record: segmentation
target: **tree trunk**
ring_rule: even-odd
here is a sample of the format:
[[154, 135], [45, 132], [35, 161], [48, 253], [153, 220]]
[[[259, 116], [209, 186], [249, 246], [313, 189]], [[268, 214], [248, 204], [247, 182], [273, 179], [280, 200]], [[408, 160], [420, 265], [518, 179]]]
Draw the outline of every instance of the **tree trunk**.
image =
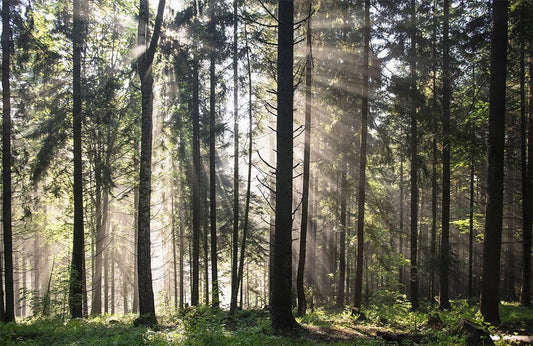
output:
[[[253, 142], [253, 120], [252, 87], [251, 65], [246, 27], [245, 28], [245, 33], [247, 50], [246, 51], [248, 70], [248, 86], [249, 90], [248, 97], [248, 103], [249, 107], [248, 112], [249, 123], [248, 154], [248, 162], [247, 183], [245, 209], [243, 231], [237, 277], [237, 290], [243, 279], [243, 272], [245, 256], [245, 252], [249, 225], [249, 217], [251, 193], [252, 158]], [[242, 306], [242, 296], [241, 298], [241, 308]]]
[[468, 290], [467, 297], [471, 299], [474, 295], [473, 290], [473, 255], [474, 233], [474, 187], [475, 171], [475, 167], [474, 154], [472, 153], [470, 165], [470, 190], [469, 213], [469, 234], [468, 257]]
[[340, 219], [339, 248], [339, 277], [337, 283], [337, 291], [336, 308], [343, 308], [345, 299], [345, 285], [346, 263], [346, 216], [348, 188], [346, 174], [347, 164], [344, 160], [342, 164], [342, 175], [340, 185], [341, 183], [340, 204]]
[[277, 140], [276, 189], [274, 259], [273, 278], [272, 307], [271, 315], [273, 328], [277, 330], [292, 328], [297, 324], [291, 312], [292, 302], [292, 203], [293, 157], [293, 74], [294, 54], [293, 50], [294, 40], [294, 4], [292, 0], [279, 0], [278, 5], [279, 17], [278, 21], [277, 102]]
[[83, 31], [84, 29], [84, 0], [74, 0], [73, 9], [73, 28], [72, 32], [73, 50], [73, 127], [74, 187], [74, 216], [73, 239], [72, 257], [69, 290], [69, 301], [70, 313], [72, 318], [79, 318], [83, 317], [82, 301], [83, 293], [82, 284], [84, 276], [83, 272], [84, 268], [83, 263], [85, 259], [84, 252], [84, 232], [83, 209], [83, 187], [82, 164], [82, 109], [81, 74], [81, 53], [84, 43]]
[[[531, 254], [532, 236], [533, 206], [533, 75], [533, 51], [530, 52], [529, 63], [529, 93], [530, 97], [529, 104], [528, 124], [526, 124], [525, 77], [525, 47], [521, 47], [521, 110], [524, 130], [522, 142], [524, 147], [522, 149], [523, 155], [522, 159], [523, 189], [523, 225], [522, 248], [522, 286], [520, 296], [520, 301], [522, 305], [527, 307], [531, 305], [531, 294], [530, 290], [531, 284]], [[527, 137], [527, 168], [525, 163], [526, 139], [525, 126], [528, 126]]]
[[137, 237], [137, 262], [139, 297], [139, 308], [140, 318], [136, 320], [136, 324], [149, 325], [158, 324], [155, 315], [154, 296], [152, 284], [151, 259], [150, 220], [151, 186], [152, 140], [153, 87], [152, 65], [160, 33], [165, 4], [165, 0], [159, 1], [156, 19], [152, 37], [148, 39], [149, 5], [147, 0], [140, 0], [139, 7], [138, 38], [138, 45], [146, 49], [137, 61], [137, 65], [141, 86], [141, 104], [142, 108], [141, 125], [141, 147], [139, 181], [138, 231]]
[[300, 316], [304, 315], [306, 311], [306, 301], [304, 285], [304, 278], [307, 244], [307, 230], [310, 223], [308, 214], [309, 212], [309, 192], [310, 170], [310, 151], [311, 129], [312, 90], [312, 40], [311, 23], [312, 5], [309, 0], [309, 9], [308, 13], [306, 38], [307, 42], [307, 53], [305, 71], [305, 128], [303, 168], [302, 209], [299, 254], [299, 258], [297, 272], [297, 282], [298, 314]]
[[[4, 0], [2, 7], [2, 35], [1, 39], [2, 53], [2, 99], [3, 103], [2, 130], [2, 187], [3, 191], [2, 200], [2, 216], [4, 247], [5, 279], [5, 311], [4, 308], [3, 294], [0, 294], [1, 301], [0, 306], [0, 320], [9, 322], [15, 320], [14, 303], [13, 261], [12, 240], [12, 205], [11, 166], [12, 162], [11, 147], [11, 104], [10, 100], [11, 96], [10, 87], [10, 40], [10, 35], [11, 31], [10, 24], [11, 0]], [[2, 283], [0, 278], [0, 287]]]
[[233, 18], [234, 22], [233, 31], [233, 99], [234, 125], [234, 166], [233, 197], [233, 222], [232, 245], [232, 268], [230, 309], [230, 313], [234, 312], [237, 306], [238, 283], [237, 279], [238, 273], [238, 251], [239, 229], [239, 144], [238, 103], [238, 14], [238, 9], [237, 0], [233, 0]]
[[[210, 198], [210, 229], [211, 263], [212, 307], [219, 307], [219, 292], [218, 285], [217, 240], [216, 207], [216, 180], [215, 159], [216, 125], [216, 77], [215, 73], [216, 55], [217, 53], [215, 48], [216, 42], [212, 39], [211, 55], [210, 62], [210, 117], [209, 121], [210, 125], [210, 133], [209, 150], [210, 158], [209, 162]], [[209, 9], [210, 13], [210, 34], [214, 37], [216, 32], [215, 11], [215, 1], [211, 0]]]
[[503, 212], [503, 184], [504, 162], [505, 112], [506, 67], [507, 63], [507, 12], [508, 4], [507, 0], [500, 1], [494, 0], [493, 5], [492, 20], [493, 20], [491, 53], [489, 119], [488, 178], [488, 200], [486, 214], [485, 234], [483, 252], [483, 267], [480, 306], [480, 310], [485, 321], [495, 325], [501, 323], [498, 310], [499, 304], [500, 262]]
[[191, 305], [196, 307], [199, 303], [199, 267], [200, 245], [200, 215], [201, 211], [200, 200], [200, 176], [201, 172], [200, 165], [200, 138], [199, 89], [198, 62], [194, 62], [193, 71], [193, 102], [192, 119], [193, 137], [192, 141], [193, 155], [193, 169], [192, 204], [192, 221], [193, 225], [192, 238], [192, 272], [191, 295]]
[[419, 305], [418, 300], [418, 277], [417, 256], [418, 248], [417, 243], [418, 239], [418, 206], [419, 200], [418, 177], [418, 150], [417, 146], [418, 140], [417, 117], [417, 105], [415, 104], [417, 91], [416, 81], [417, 77], [416, 68], [417, 61], [416, 56], [416, 0], [411, 0], [411, 28], [409, 33], [411, 45], [409, 54], [410, 66], [411, 90], [411, 128], [411, 144], [410, 148], [411, 154], [411, 175], [410, 179], [411, 189], [411, 231], [410, 258], [411, 262], [410, 267], [410, 297], [412, 310], [417, 310]]
[[370, 0], [365, 0], [364, 29], [363, 76], [361, 119], [361, 127], [359, 173], [358, 192], [358, 210], [357, 233], [357, 251], [355, 280], [354, 291], [354, 307], [359, 310], [361, 306], [362, 290], [363, 255], [364, 247], [364, 233], [365, 211], [366, 185], [367, 142], [367, 127], [369, 108], [369, 98], [368, 94], [369, 84], [369, 64], [370, 42]]
[[449, 260], [450, 255], [449, 234], [450, 212], [450, 155], [451, 151], [450, 132], [450, 99], [451, 95], [450, 78], [450, 63], [449, 52], [450, 48], [449, 31], [449, 0], [444, 0], [443, 47], [443, 96], [442, 100], [443, 104], [443, 158], [442, 203], [442, 223], [440, 253], [440, 262], [439, 279], [440, 283], [439, 290], [439, 310], [450, 309], [448, 280], [449, 280]]

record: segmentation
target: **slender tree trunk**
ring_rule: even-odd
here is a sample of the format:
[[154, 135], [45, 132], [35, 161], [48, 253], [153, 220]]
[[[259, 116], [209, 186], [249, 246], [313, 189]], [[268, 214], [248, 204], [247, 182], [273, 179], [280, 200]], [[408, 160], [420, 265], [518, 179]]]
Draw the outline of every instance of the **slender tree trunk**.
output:
[[153, 81], [152, 66], [160, 32], [165, 4], [165, 0], [159, 1], [156, 19], [152, 37], [148, 38], [149, 5], [147, 0], [140, 0], [139, 5], [138, 38], [138, 45], [146, 49], [137, 61], [138, 72], [141, 84], [142, 111], [141, 124], [141, 147], [139, 181], [138, 231], [137, 248], [138, 266], [139, 308], [140, 318], [136, 320], [136, 324], [151, 325], [158, 324], [155, 315], [154, 296], [152, 283], [151, 260], [150, 219], [151, 188], [152, 136], [153, 90]]
[[337, 287], [336, 308], [343, 308], [345, 299], [345, 285], [346, 263], [346, 216], [348, 188], [347, 183], [347, 163], [345, 160], [342, 164], [340, 201], [340, 216], [339, 251], [339, 267], [338, 269], [339, 275], [337, 283]]
[[293, 146], [293, 100], [294, 86], [293, 81], [294, 47], [294, 4], [292, 0], [278, 0], [278, 22], [277, 103], [277, 150], [276, 189], [274, 261], [273, 276], [272, 308], [271, 315], [273, 328], [277, 330], [292, 328], [297, 324], [291, 312], [292, 302], [292, 214]]
[[354, 307], [359, 310], [361, 306], [362, 291], [364, 238], [365, 206], [366, 190], [366, 174], [367, 152], [367, 127], [369, 108], [369, 98], [368, 94], [369, 84], [369, 64], [370, 42], [370, 0], [365, 0], [364, 29], [363, 76], [362, 104], [361, 115], [361, 128], [359, 172], [358, 193], [358, 210], [357, 233], [357, 248], [356, 269], [354, 291]]
[[470, 165], [470, 190], [469, 213], [469, 234], [468, 257], [468, 298], [472, 298], [474, 294], [473, 291], [473, 255], [474, 233], [474, 189], [475, 167], [474, 154], [472, 153]]
[[488, 202], [486, 212], [485, 234], [483, 252], [483, 267], [480, 306], [480, 310], [485, 321], [495, 325], [500, 324], [499, 307], [500, 262], [503, 210], [503, 185], [504, 163], [505, 113], [505, 98], [507, 55], [507, 18], [508, 0], [494, 0], [492, 4], [493, 8], [492, 16], [493, 24], [492, 32], [489, 119], [488, 186]]
[[[404, 159], [401, 155], [400, 162], [400, 202], [399, 211], [400, 215], [399, 240], [399, 254], [403, 257], [403, 248], [404, 226]], [[404, 275], [404, 269], [403, 265], [399, 265], [399, 283], [403, 289]]]
[[84, 252], [84, 232], [83, 209], [83, 189], [82, 166], [82, 141], [81, 137], [82, 125], [82, 106], [81, 83], [81, 55], [84, 42], [83, 32], [84, 28], [83, 17], [83, 0], [74, 0], [73, 11], [73, 28], [72, 32], [73, 50], [73, 137], [74, 147], [73, 151], [74, 161], [74, 216], [73, 243], [70, 280], [69, 299], [70, 314], [74, 318], [79, 318], [83, 317], [82, 300], [83, 293], [82, 284], [84, 276], [83, 272], [84, 268], [83, 263], [85, 259]]
[[237, 304], [238, 284], [237, 280], [238, 272], [238, 251], [239, 229], [239, 138], [238, 99], [238, 19], [238, 9], [237, 0], [233, 0], [233, 18], [234, 22], [233, 31], [233, 101], [234, 123], [234, 166], [233, 197], [233, 222], [232, 245], [232, 281], [230, 305], [230, 314], [235, 311]]
[[[249, 217], [251, 193], [252, 158], [253, 142], [253, 114], [252, 91], [252, 86], [251, 65], [246, 27], [245, 25], [246, 48], [247, 46], [246, 54], [248, 70], [248, 86], [249, 90], [248, 97], [248, 117], [249, 123], [248, 154], [248, 162], [247, 183], [246, 194], [245, 209], [243, 231], [240, 254], [237, 278], [237, 291], [243, 279], [243, 272], [245, 256], [245, 252], [247, 240], [249, 224]], [[242, 296], [241, 298], [241, 307], [242, 305]]]
[[[183, 220], [184, 220], [183, 208], [180, 208], [180, 216], [179, 237], [180, 245], [179, 252], [180, 250], [179, 257], [179, 281], [179, 307], [181, 310], [184, 306], [184, 253], [185, 249], [184, 228], [184, 224]], [[183, 201], [181, 205], [184, 205]]]
[[196, 306], [199, 304], [199, 267], [200, 245], [200, 215], [201, 211], [200, 200], [200, 177], [201, 171], [200, 164], [200, 136], [199, 89], [198, 62], [195, 62], [193, 68], [193, 104], [192, 117], [193, 137], [192, 141], [193, 155], [193, 175], [192, 198], [192, 222], [193, 226], [192, 237], [192, 272], [191, 295], [191, 305]]
[[307, 231], [309, 224], [309, 193], [310, 171], [310, 152], [311, 130], [312, 88], [312, 42], [311, 21], [312, 5], [310, 0], [308, 13], [306, 38], [307, 42], [307, 53], [305, 71], [305, 130], [303, 168], [302, 208], [300, 237], [299, 258], [297, 272], [297, 282], [298, 314], [300, 316], [304, 315], [306, 311], [306, 301], [304, 285], [304, 276], [306, 261], [307, 239]]
[[[209, 143], [210, 163], [209, 167], [210, 193], [210, 232], [211, 260], [212, 306], [219, 307], [218, 269], [217, 256], [217, 240], [216, 187], [216, 172], [215, 168], [216, 152], [215, 139], [216, 131], [216, 77], [215, 72], [216, 56], [215, 43], [213, 38], [210, 65], [210, 139]], [[215, 0], [210, 0], [210, 27], [211, 35], [215, 36], [216, 27], [215, 16]]]
[[[172, 177], [171, 186], [171, 225], [172, 247], [172, 258], [173, 272], [172, 270], [173, 278], [173, 282], [174, 304], [174, 308], [177, 312], [178, 306], [178, 293], [177, 270], [177, 241], [176, 232], [177, 234], [176, 226], [176, 222], [175, 211], [176, 213], [175, 197], [176, 177]], [[178, 174], [176, 171], [175, 162], [174, 158], [172, 158], [172, 171], [173, 175]], [[183, 221], [180, 217], [180, 223]], [[181, 205], [177, 207], [180, 209]]]
[[416, 100], [417, 89], [416, 82], [417, 78], [416, 67], [417, 62], [416, 55], [416, 0], [411, 0], [411, 28], [409, 34], [411, 45], [409, 54], [410, 66], [411, 90], [412, 97], [411, 104], [411, 144], [410, 148], [411, 152], [411, 175], [410, 179], [411, 189], [411, 231], [410, 258], [411, 262], [410, 267], [410, 297], [412, 310], [417, 310], [419, 305], [418, 300], [418, 273], [417, 258], [418, 248], [417, 244], [418, 238], [418, 207], [419, 199], [418, 176], [418, 147], [417, 109]]
[[450, 212], [450, 155], [451, 151], [450, 130], [450, 98], [451, 94], [450, 79], [450, 63], [449, 52], [450, 48], [449, 31], [449, 0], [444, 0], [443, 47], [443, 129], [443, 152], [442, 211], [442, 222], [440, 254], [440, 264], [439, 279], [440, 283], [439, 290], [439, 310], [451, 309], [449, 298], [449, 265], [450, 255], [449, 234]]
[[[1, 39], [2, 53], [2, 98], [3, 104], [2, 131], [2, 187], [3, 191], [2, 202], [2, 218], [4, 243], [5, 283], [5, 310], [4, 312], [3, 295], [0, 294], [1, 301], [0, 306], [0, 320], [9, 322], [15, 320], [14, 303], [12, 233], [12, 205], [11, 166], [12, 162], [11, 147], [11, 104], [10, 100], [11, 96], [10, 87], [10, 55], [11, 51], [10, 42], [10, 37], [11, 31], [10, 24], [11, 0], [4, 0], [2, 7], [2, 35]], [[0, 287], [2, 283], [0, 278]]]
[[95, 151], [95, 167], [95, 225], [96, 229], [94, 233], [95, 251], [93, 258], [92, 297], [91, 315], [100, 315], [102, 312], [102, 276], [103, 256], [105, 236], [104, 223], [103, 225], [102, 200], [102, 164], [99, 158], [100, 154], [96, 148]]

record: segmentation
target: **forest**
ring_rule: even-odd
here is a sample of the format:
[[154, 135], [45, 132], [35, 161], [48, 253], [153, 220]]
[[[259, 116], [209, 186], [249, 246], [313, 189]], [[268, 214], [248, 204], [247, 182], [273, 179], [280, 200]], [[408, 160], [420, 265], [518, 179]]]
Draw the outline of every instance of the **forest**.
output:
[[533, 210], [533, 0], [247, 0], [1, 0], [2, 93], [2, 230], [0, 240], [0, 345], [149, 345], [412, 344], [533, 345], [533, 319], [531, 269]]

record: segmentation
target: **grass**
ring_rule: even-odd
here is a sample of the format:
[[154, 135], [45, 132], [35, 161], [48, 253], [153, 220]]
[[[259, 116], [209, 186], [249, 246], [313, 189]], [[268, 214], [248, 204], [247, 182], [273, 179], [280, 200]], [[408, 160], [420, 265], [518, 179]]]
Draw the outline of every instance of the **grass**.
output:
[[[482, 320], [478, 313], [478, 305], [464, 300], [452, 301], [453, 310], [446, 312], [438, 311], [429, 304], [422, 304], [420, 311], [411, 312], [404, 296], [384, 292], [383, 296], [376, 296], [362, 309], [367, 318], [362, 321], [351, 315], [351, 310], [331, 311], [323, 309], [316, 309], [297, 319], [302, 328], [289, 333], [277, 333], [272, 330], [268, 310], [238, 311], [231, 316], [227, 312], [203, 307], [185, 309], [176, 313], [159, 316], [160, 325], [154, 329], [132, 326], [136, 316], [113, 317], [105, 316], [87, 319], [64, 320], [60, 318], [38, 318], [23, 320], [16, 323], [0, 324], [0, 345], [186, 345], [306, 345], [313, 344], [354, 345], [382, 345], [386, 343], [382, 337], [386, 334], [404, 336], [406, 345], [411, 343], [409, 337], [418, 337], [421, 344], [460, 344], [464, 342], [461, 337], [456, 335], [455, 328], [461, 319], [465, 318], [482, 325]], [[517, 304], [503, 303], [500, 310], [503, 323], [500, 329], [490, 328], [493, 335], [530, 333], [533, 325], [533, 310], [521, 307]], [[439, 330], [428, 327], [427, 320], [430, 314], [438, 314], [443, 322], [443, 328]], [[497, 341], [496, 344], [505, 345], [505, 341]]]

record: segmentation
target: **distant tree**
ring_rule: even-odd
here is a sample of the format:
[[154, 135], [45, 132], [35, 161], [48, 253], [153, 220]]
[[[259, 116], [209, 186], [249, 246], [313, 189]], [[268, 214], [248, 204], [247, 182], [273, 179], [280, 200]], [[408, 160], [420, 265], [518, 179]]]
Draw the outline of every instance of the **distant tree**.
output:
[[496, 325], [500, 324], [499, 305], [500, 261], [503, 217], [503, 185], [504, 163], [505, 119], [505, 100], [507, 53], [507, 34], [508, 8], [509, 2], [505, 0], [492, 0], [492, 19], [493, 23], [491, 41], [491, 60], [490, 67], [491, 73], [490, 82], [489, 119], [488, 180], [488, 201], [486, 209], [486, 217], [483, 252], [483, 267], [480, 303], [480, 311], [485, 321]]
[[276, 191], [274, 257], [273, 265], [272, 306], [271, 314], [272, 320], [272, 327], [277, 330], [294, 328], [296, 322], [292, 314], [292, 216], [293, 148], [293, 107], [294, 86], [293, 81], [294, 49], [294, 2], [290, 0], [278, 0], [278, 32], [277, 89], [277, 126], [276, 130], [277, 144]]
[[151, 190], [152, 136], [153, 90], [153, 82], [152, 65], [160, 34], [165, 4], [165, 0], [159, 1], [154, 29], [151, 37], [149, 37], [149, 0], [140, 0], [139, 7], [138, 35], [137, 33], [138, 46], [143, 48], [143, 52], [138, 59], [137, 68], [141, 85], [141, 104], [142, 108], [141, 125], [141, 151], [140, 158], [139, 191], [137, 249], [137, 264], [139, 295], [139, 310], [140, 316], [135, 322], [142, 325], [152, 325], [157, 324], [155, 313], [154, 298], [152, 283], [151, 263], [150, 216]]
[[81, 55], [84, 42], [84, 30], [85, 0], [74, 0], [73, 5], [73, 23], [72, 32], [73, 54], [73, 137], [74, 147], [73, 151], [74, 161], [74, 221], [73, 244], [71, 267], [69, 303], [71, 316], [74, 318], [80, 318], [83, 316], [82, 301], [84, 273], [84, 263], [85, 259], [84, 250], [84, 228], [83, 205], [83, 186], [82, 163], [82, 102], [81, 79]]

